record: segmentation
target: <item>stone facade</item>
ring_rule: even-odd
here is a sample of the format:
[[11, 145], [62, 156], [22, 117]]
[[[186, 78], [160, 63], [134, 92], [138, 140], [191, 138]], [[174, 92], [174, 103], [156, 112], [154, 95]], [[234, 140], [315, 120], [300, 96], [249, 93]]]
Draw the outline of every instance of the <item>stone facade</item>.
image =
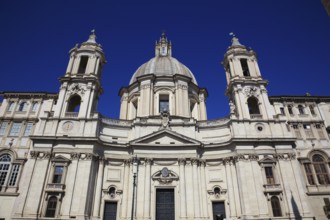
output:
[[330, 97], [300, 96], [269, 96], [266, 89], [268, 82], [262, 78], [254, 51], [248, 49], [233, 35], [232, 44], [225, 53], [223, 63], [227, 81], [226, 95], [229, 99], [230, 116], [214, 120], [207, 120], [206, 107], [207, 90], [199, 87], [191, 71], [172, 56], [172, 46], [163, 33], [155, 48], [155, 57], [140, 67], [134, 74], [128, 86], [120, 90], [121, 102], [120, 119], [107, 118], [96, 112], [98, 99], [102, 91], [100, 79], [105, 59], [101, 46], [97, 42], [93, 32], [87, 41], [72, 49], [66, 73], [60, 80], [61, 86], [58, 94], [36, 93], [3, 92], [3, 101], [0, 108], [0, 219], [133, 219], [182, 219], [327, 219], [330, 214], [329, 139], [330, 117]]

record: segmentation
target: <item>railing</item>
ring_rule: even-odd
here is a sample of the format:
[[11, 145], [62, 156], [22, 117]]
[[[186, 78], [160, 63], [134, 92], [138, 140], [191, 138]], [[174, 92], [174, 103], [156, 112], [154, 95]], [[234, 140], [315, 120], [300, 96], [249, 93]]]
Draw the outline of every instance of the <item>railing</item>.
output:
[[49, 183], [48, 185], [47, 183], [46, 189], [48, 190], [57, 191], [61, 191], [65, 189], [65, 184], [55, 183]]
[[104, 123], [109, 125], [122, 126], [128, 127], [132, 125], [132, 121], [126, 120], [115, 119], [102, 117], [101, 120]]
[[199, 127], [209, 127], [222, 125], [226, 124], [229, 120], [229, 117], [224, 117], [226, 118], [223, 118], [212, 120], [198, 121], [197, 124]]
[[282, 191], [281, 185], [279, 184], [264, 184], [264, 189], [265, 187], [264, 191], [267, 192]]
[[252, 114], [250, 115], [251, 119], [262, 119], [262, 115], [260, 114]]

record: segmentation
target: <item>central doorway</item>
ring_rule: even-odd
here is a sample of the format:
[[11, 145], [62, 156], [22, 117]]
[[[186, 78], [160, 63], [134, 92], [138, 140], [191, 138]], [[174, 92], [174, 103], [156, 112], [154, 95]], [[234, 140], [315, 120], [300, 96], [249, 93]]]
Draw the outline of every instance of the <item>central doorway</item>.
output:
[[156, 192], [156, 220], [175, 220], [175, 213], [174, 194], [174, 189], [157, 189]]
[[214, 202], [212, 203], [213, 215], [213, 220], [227, 219], [226, 218], [225, 207], [224, 202]]

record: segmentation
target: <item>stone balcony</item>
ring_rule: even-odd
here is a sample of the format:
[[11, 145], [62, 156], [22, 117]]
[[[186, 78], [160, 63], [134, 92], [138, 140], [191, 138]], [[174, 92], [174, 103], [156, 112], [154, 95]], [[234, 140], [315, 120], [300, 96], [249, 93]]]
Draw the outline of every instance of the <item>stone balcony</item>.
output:
[[45, 191], [59, 192], [63, 192], [65, 189], [65, 184], [55, 183], [48, 183], [46, 187], [46, 190]]
[[265, 184], [263, 185], [264, 187], [264, 191], [265, 193], [276, 192], [281, 192], [282, 190], [282, 188], [280, 184]]

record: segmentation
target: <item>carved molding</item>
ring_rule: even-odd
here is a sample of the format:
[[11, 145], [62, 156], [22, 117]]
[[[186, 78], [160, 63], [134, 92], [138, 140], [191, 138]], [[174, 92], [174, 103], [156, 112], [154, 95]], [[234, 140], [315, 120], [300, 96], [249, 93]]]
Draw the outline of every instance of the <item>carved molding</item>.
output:
[[85, 94], [86, 90], [86, 88], [83, 88], [86, 86], [83, 86], [77, 83], [75, 83], [71, 85], [68, 88], [68, 93], [69, 97], [74, 94], [80, 94], [78, 95], [83, 96]]
[[178, 160], [178, 164], [182, 166], [183, 164], [183, 167], [186, 163], [186, 159], [184, 158], [179, 158]]
[[259, 91], [257, 87], [253, 86], [246, 86], [245, 88], [244, 86], [243, 93], [244, 93], [246, 97], [254, 96], [258, 96], [259, 95], [258, 92]]
[[296, 155], [293, 153], [277, 153], [279, 154], [274, 154], [273, 157], [278, 160], [284, 160], [289, 161], [287, 160], [292, 160], [296, 159]]
[[167, 185], [172, 183], [175, 180], [179, 180], [179, 179], [178, 175], [174, 172], [170, 170], [166, 167], [162, 168], [164, 169], [158, 171], [154, 174], [152, 176], [152, 180], [157, 181], [161, 184]]
[[188, 88], [188, 86], [186, 85], [181, 84], [177, 84], [176, 88], [177, 86], [177, 89], [187, 90]]
[[30, 155], [32, 159], [49, 159], [53, 157], [55, 155], [51, 153], [52, 152], [46, 151], [30, 151]]

